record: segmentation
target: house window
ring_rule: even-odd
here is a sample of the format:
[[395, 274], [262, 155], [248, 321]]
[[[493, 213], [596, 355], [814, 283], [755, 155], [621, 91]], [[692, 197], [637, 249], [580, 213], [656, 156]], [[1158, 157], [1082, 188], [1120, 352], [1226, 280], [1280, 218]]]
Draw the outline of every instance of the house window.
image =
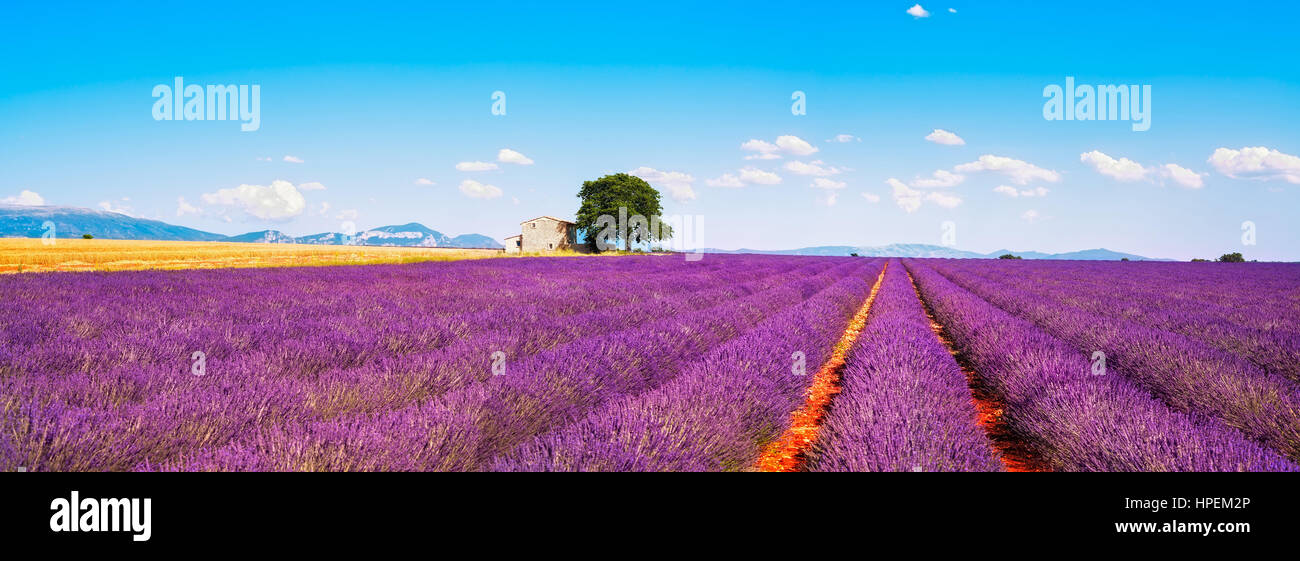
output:
[[552, 249], [554, 248], [554, 244], [552, 243], [548, 243], [548, 249]]
[[531, 228], [535, 229], [536, 227], [536, 223], [532, 223], [531, 226]]

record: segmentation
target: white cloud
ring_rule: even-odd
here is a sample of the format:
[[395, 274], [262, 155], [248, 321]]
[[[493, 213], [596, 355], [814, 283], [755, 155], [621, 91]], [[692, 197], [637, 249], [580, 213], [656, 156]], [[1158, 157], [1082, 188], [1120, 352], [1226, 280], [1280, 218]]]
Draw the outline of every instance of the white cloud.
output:
[[993, 191], [1013, 198], [1020, 197], [1032, 198], [1033, 197], [1045, 197], [1049, 192], [1049, 190], [1041, 186], [1025, 190], [1018, 190], [1014, 187], [1006, 185], [999, 185], [993, 189]]
[[799, 137], [791, 135], [783, 135], [778, 137], [774, 144], [762, 140], [754, 139], [747, 141], [741, 145], [742, 150], [757, 153], [746, 157], [746, 159], [779, 159], [782, 155], [805, 156], [815, 153], [820, 150]]
[[897, 205], [908, 213], [912, 213], [918, 210], [922, 204], [922, 192], [911, 189], [905, 184], [895, 178], [890, 178], [885, 182], [893, 188], [892, 196]]
[[37, 193], [29, 190], [21, 190], [18, 195], [0, 199], [0, 203], [13, 205], [28, 206], [41, 206], [45, 204], [43, 197]]
[[908, 9], [906, 13], [915, 17], [916, 18], [925, 18], [930, 16], [930, 13], [926, 10], [919, 4], [915, 4], [915, 5]]
[[474, 180], [467, 179], [461, 182], [458, 189], [465, 195], [471, 198], [482, 199], [493, 199], [502, 196], [503, 192], [500, 188], [488, 184], [484, 184]]
[[1150, 181], [1163, 184], [1168, 180], [1184, 188], [1198, 189], [1204, 186], [1203, 176], [1208, 174], [1199, 173], [1172, 163], [1151, 167], [1147, 167], [1127, 158], [1117, 159], [1095, 150], [1080, 155], [1080, 160], [1094, 168], [1099, 173], [1122, 182]]
[[509, 163], [521, 165], [530, 165], [535, 164], [533, 160], [516, 151], [507, 148], [503, 148], [498, 152], [497, 161], [505, 163]]
[[294, 156], [288, 155], [283, 156], [283, 161], [286, 162], [299, 164], [304, 163], [304, 160]]
[[1216, 149], [1207, 161], [1221, 174], [1233, 178], [1259, 180], [1281, 180], [1294, 184], [1300, 184], [1300, 157], [1261, 146], [1256, 147], [1244, 147], [1238, 150], [1223, 147]]
[[798, 156], [808, 156], [820, 150], [799, 137], [791, 135], [781, 135], [776, 140], [776, 144], [784, 152]]
[[311, 191], [324, 190], [327, 188], [319, 182], [310, 182], [308, 183], [303, 183], [298, 185], [298, 189], [302, 191]]
[[189, 214], [197, 215], [201, 214], [201, 210], [193, 205], [187, 202], [184, 197], [178, 197], [176, 216], [180, 217]]
[[512, 203], [512, 204], [517, 205], [521, 204], [520, 203], [520, 200], [516, 197], [511, 197]]
[[782, 179], [778, 174], [771, 172], [762, 170], [752, 167], [747, 167], [739, 170], [740, 174], [739, 178], [742, 182], [755, 184], [768, 185], [772, 185], [781, 183]]
[[689, 174], [681, 172], [671, 171], [666, 172], [645, 166], [641, 166], [626, 173], [639, 177], [658, 189], [665, 189], [669, 191], [669, 195], [674, 201], [685, 202], [697, 198], [692, 186], [695, 179]]
[[844, 170], [831, 166], [825, 166], [823, 161], [816, 160], [808, 163], [800, 161], [790, 161], [785, 164], [784, 169], [791, 172], [801, 175], [828, 176], [841, 173]]
[[209, 205], [225, 206], [240, 210], [256, 218], [266, 220], [280, 220], [300, 215], [306, 207], [305, 198], [292, 183], [282, 180], [275, 180], [268, 186], [242, 184], [234, 188], [224, 189], [201, 195], [203, 202]]
[[931, 192], [926, 195], [926, 200], [945, 208], [954, 208], [962, 203], [962, 199], [959, 197], [954, 195], [936, 192]]
[[956, 166], [954, 170], [961, 173], [969, 173], [985, 171], [997, 172], [1007, 176], [1014, 182], [1020, 185], [1024, 185], [1034, 180], [1041, 180], [1049, 182], [1059, 181], [1060, 177], [1056, 171], [1044, 169], [1024, 161], [1011, 158], [992, 155], [983, 155], [976, 161]]
[[321, 202], [318, 210], [318, 214], [323, 217], [328, 215], [328, 212], [332, 205], [328, 202]]
[[746, 159], [778, 159], [781, 157], [778, 153], [781, 149], [774, 144], [764, 141], [756, 139], [752, 139], [741, 144], [741, 149], [745, 151], [758, 152], [745, 158]]
[[1028, 222], [1033, 223], [1039, 221], [1041, 217], [1040, 213], [1035, 210], [1031, 209], [1024, 212], [1021, 216], [1022, 219]]
[[813, 180], [811, 186], [820, 189], [835, 190], [844, 188], [847, 184], [845, 182], [832, 180], [826, 178], [818, 177]]
[[486, 171], [498, 169], [498, 165], [490, 162], [474, 161], [469, 161], [465, 162], [460, 162], [455, 165], [455, 169], [459, 171]]
[[104, 211], [127, 215], [128, 216], [135, 216], [133, 209], [128, 206], [119, 206], [110, 201], [101, 201], [97, 206]]
[[336, 219], [348, 221], [357, 219], [359, 212], [355, 209], [346, 209], [340, 211], [335, 217]]
[[954, 133], [941, 129], [934, 129], [931, 133], [924, 137], [928, 141], [943, 145], [958, 146], [966, 145], [965, 140]]
[[838, 192], [834, 191], [827, 191], [817, 197], [817, 201], [821, 204], [828, 207], [835, 206], [838, 201]]
[[860, 142], [860, 138], [853, 135], [847, 134], [839, 134], [832, 138], [828, 140], [828, 142], [847, 143], [856, 141]]
[[955, 8], [949, 8], [948, 10], [949, 12], [954, 14], [958, 12], [957, 11]]
[[881, 199], [879, 195], [867, 192], [862, 192], [861, 195], [862, 197], [872, 204], [879, 203]]
[[1098, 151], [1093, 151], [1081, 154], [1080, 161], [1092, 167], [1099, 173], [1122, 182], [1133, 182], [1145, 179], [1150, 171], [1142, 165], [1127, 158], [1122, 157], [1118, 160]]
[[962, 203], [962, 199], [958, 196], [946, 193], [932, 192], [928, 193], [913, 189], [895, 178], [890, 178], [885, 182], [892, 187], [892, 196], [897, 205], [908, 213], [912, 213], [920, 209], [925, 200], [945, 208], [954, 208]]
[[919, 179], [911, 181], [911, 186], [921, 188], [949, 188], [960, 184], [964, 181], [965, 176], [949, 172], [945, 170], [937, 170], [932, 173], [931, 178]]
[[712, 187], [731, 188], [737, 188], [744, 187], [745, 184], [737, 175], [726, 173], [719, 177], [706, 180], [705, 184]]
[[1164, 165], [1159, 168], [1159, 175], [1164, 178], [1172, 181], [1182, 187], [1193, 189], [1198, 189], [1204, 186], [1203, 176], [1208, 174], [1198, 173], [1175, 164], [1170, 163]]
[[423, 185], [427, 186], [436, 185], [433, 181], [423, 177], [416, 179], [414, 183], [418, 185]]
[[732, 188], [739, 188], [749, 184], [774, 185], [782, 182], [782, 178], [776, 173], [758, 169], [751, 166], [738, 170], [739, 175], [726, 173], [719, 177], [707, 180], [706, 184], [713, 187]]

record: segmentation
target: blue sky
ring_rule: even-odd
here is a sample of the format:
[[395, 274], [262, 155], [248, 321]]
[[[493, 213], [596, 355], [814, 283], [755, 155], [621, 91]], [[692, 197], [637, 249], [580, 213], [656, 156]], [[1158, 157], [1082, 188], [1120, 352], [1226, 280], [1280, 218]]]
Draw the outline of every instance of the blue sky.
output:
[[[297, 235], [338, 230], [349, 219], [361, 228], [417, 221], [451, 235], [474, 232], [502, 239], [536, 215], [573, 216], [581, 181], [634, 169], [665, 193], [665, 213], [704, 217], [698, 242], [709, 247], [778, 249], [818, 245], [939, 244], [945, 221], [956, 225], [956, 248], [985, 252], [1003, 248], [1057, 252], [1099, 247], [1179, 259], [1241, 251], [1251, 258], [1300, 260], [1300, 132], [1300, 77], [1294, 3], [1256, 3], [1240, 8], [1204, 3], [921, 2], [831, 3], [643, 3], [431, 5], [367, 4], [367, 15], [331, 10], [318, 4], [163, 4], [113, 8], [95, 5], [12, 6], [0, 27], [0, 200], [121, 209], [131, 214], [226, 234], [273, 228]], [[260, 88], [260, 130], [242, 133], [235, 121], [154, 121], [152, 89], [180, 75], [189, 84], [257, 84]], [[1127, 121], [1047, 121], [1042, 90], [1069, 77], [1081, 84], [1148, 84], [1152, 89], [1150, 130], [1136, 133]], [[506, 92], [506, 115], [492, 115], [492, 91]], [[791, 93], [806, 93], [806, 115], [792, 115]], [[953, 133], [964, 145], [926, 140], [936, 129]], [[531, 164], [497, 161], [502, 148], [521, 153]], [[1242, 246], [1242, 223], [1255, 224], [1257, 245]], [[457, 163], [490, 162], [498, 169], [462, 172]]]

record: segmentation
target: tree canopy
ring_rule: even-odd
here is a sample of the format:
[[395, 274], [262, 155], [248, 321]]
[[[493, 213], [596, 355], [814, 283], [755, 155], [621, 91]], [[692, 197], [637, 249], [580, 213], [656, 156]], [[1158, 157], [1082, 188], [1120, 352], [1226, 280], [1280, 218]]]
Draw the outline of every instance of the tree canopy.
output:
[[574, 226], [584, 234], [587, 243], [596, 251], [602, 249], [596, 244], [600, 239], [609, 244], [626, 244], [627, 249], [633, 249], [636, 244], [665, 240], [672, 237], [672, 229], [666, 224], [660, 224], [658, 217], [662, 216], [661, 194], [642, 178], [623, 173], [604, 176], [598, 179], [584, 182], [578, 196], [581, 201]]
[[1233, 262], [1237, 263], [1244, 262], [1244, 258], [1242, 254], [1238, 252], [1231, 253], [1225, 254], [1218, 258], [1218, 262]]

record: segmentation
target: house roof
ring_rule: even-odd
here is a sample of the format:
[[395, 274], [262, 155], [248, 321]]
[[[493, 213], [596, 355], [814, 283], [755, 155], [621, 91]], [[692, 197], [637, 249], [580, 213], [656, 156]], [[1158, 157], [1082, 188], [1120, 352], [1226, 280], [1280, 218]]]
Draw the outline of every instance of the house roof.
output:
[[509, 237], [503, 238], [507, 240], [515, 238], [521, 238], [522, 236], [522, 234], [518, 234], [520, 235], [507, 236]]
[[574, 224], [574, 222], [557, 218], [549, 215], [546, 215], [523, 221], [522, 224], [542, 219], [548, 219], [559, 222], [569, 224]]

